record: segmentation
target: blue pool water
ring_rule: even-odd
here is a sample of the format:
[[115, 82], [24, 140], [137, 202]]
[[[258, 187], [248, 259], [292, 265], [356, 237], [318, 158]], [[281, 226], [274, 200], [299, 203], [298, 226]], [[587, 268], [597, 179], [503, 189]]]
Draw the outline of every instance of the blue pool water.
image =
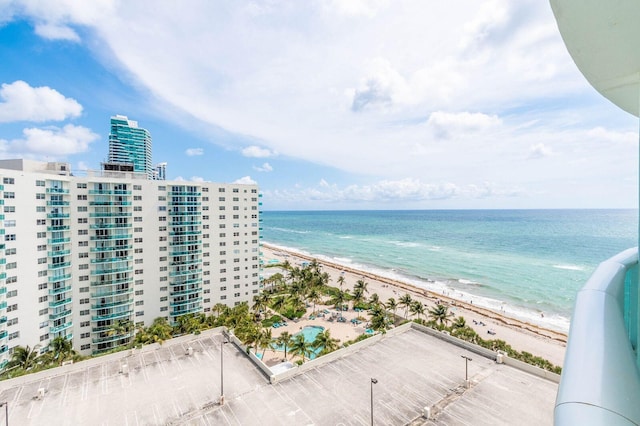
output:
[[[305, 326], [300, 332], [293, 334], [294, 337], [301, 334], [303, 335], [306, 342], [312, 343], [316, 338], [318, 334], [324, 331], [324, 327], [318, 326]], [[318, 348], [311, 354], [310, 359], [314, 359], [323, 348]], [[273, 348], [278, 351], [284, 351], [284, 346], [280, 345], [274, 345]], [[290, 348], [287, 349], [289, 354]]]

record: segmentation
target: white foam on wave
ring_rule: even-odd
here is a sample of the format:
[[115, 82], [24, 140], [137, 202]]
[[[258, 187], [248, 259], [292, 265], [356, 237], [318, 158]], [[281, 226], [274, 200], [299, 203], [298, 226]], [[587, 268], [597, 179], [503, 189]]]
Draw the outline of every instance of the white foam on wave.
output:
[[511, 305], [499, 300], [467, 292], [455, 287], [455, 284], [464, 281], [474, 284], [479, 284], [472, 281], [462, 279], [447, 281], [422, 279], [405, 275], [394, 269], [383, 269], [355, 263], [350, 258], [334, 258], [322, 255], [313, 255], [305, 251], [265, 242], [269, 245], [283, 250], [310, 256], [355, 270], [370, 273], [390, 279], [410, 284], [418, 288], [425, 289], [437, 294], [441, 294], [479, 307], [486, 308], [498, 313], [503, 313], [507, 316], [525, 322], [565, 333], [569, 331], [570, 318], [557, 314], [544, 313], [538, 310]]
[[423, 246], [419, 243], [415, 242], [402, 241], [390, 240], [392, 241], [388, 241], [388, 243], [396, 246], [401, 247], [413, 248]]
[[471, 285], [480, 285], [480, 283], [470, 280], [460, 278], [462, 279], [458, 279], [458, 282], [462, 284]]
[[572, 265], [568, 264], [570, 265], [553, 265], [554, 268], [566, 270], [571, 270], [580, 271], [584, 270], [584, 268], [580, 266], [576, 265]]
[[304, 231], [289, 229], [285, 228], [273, 227], [270, 229], [282, 232], [298, 234], [307, 234], [311, 232], [312, 231]]
[[346, 235], [344, 236], [339, 236], [340, 239], [353, 239], [353, 237], [351, 236]]

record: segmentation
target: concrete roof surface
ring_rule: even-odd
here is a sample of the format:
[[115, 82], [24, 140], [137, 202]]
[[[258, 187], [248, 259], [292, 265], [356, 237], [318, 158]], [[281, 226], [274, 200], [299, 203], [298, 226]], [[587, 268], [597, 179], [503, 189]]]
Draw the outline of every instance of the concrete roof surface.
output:
[[[373, 387], [374, 424], [387, 425], [419, 424], [438, 425], [552, 425], [557, 383], [491, 360], [414, 329], [401, 333], [387, 337], [367, 347], [272, 385], [269, 380], [238, 347], [232, 344], [223, 344], [225, 405], [219, 406], [222, 335], [218, 332], [175, 339], [155, 348], [123, 352], [28, 376], [0, 382], [0, 400], [9, 402], [9, 425], [166, 425], [171, 424], [206, 425], [368, 425], [371, 418], [371, 377], [378, 381]], [[461, 355], [472, 358], [468, 365], [471, 388], [464, 387], [465, 362]], [[438, 413], [431, 421], [421, 417], [423, 407], [433, 407]], [[44, 397], [37, 398], [39, 389], [45, 389]], [[193, 355], [186, 355], [188, 346], [193, 348]], [[0, 424], [5, 414], [0, 409]]]

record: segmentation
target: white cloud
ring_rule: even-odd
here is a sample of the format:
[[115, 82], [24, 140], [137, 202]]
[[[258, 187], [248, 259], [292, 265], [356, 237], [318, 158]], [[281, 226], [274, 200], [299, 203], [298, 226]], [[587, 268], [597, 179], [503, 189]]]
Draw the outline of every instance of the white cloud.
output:
[[77, 164], [76, 169], [84, 171], [89, 170], [89, 166], [83, 161], [79, 161]]
[[[122, 69], [156, 98], [184, 116], [195, 117], [197, 128], [208, 125], [243, 137], [219, 142], [249, 158], [268, 158], [278, 155], [373, 178], [378, 183], [350, 187], [320, 186], [309, 191], [309, 197], [353, 196], [362, 199], [403, 194], [404, 198], [467, 196], [488, 198], [513, 193], [509, 188], [547, 179], [559, 181], [570, 175], [585, 181], [611, 175], [625, 180], [633, 168], [632, 153], [637, 123], [630, 119], [608, 120], [617, 113], [594, 94], [567, 53], [547, 2], [520, 0], [517, 5], [506, 0], [462, 0], [458, 2], [327, 0], [312, 2], [288, 2], [284, 8], [273, 2], [216, 2], [193, 0], [188, 8], [172, 2], [97, 2], [27, 2], [23, 9], [37, 24], [75, 30], [84, 25], [97, 40], [101, 55], [110, 52], [109, 61]], [[538, 161], [527, 161], [527, 157], [546, 156], [543, 174]]]
[[197, 182], [205, 182], [205, 179], [203, 177], [197, 176], [192, 176], [190, 180], [190, 181]]
[[266, 148], [262, 148], [257, 146], [250, 146], [242, 149], [242, 155], [246, 157], [261, 158], [266, 158], [275, 156], [276, 154], [270, 150]]
[[501, 119], [494, 115], [490, 116], [482, 113], [471, 113], [467, 112], [457, 113], [451, 113], [438, 111], [430, 114], [427, 124], [437, 138], [446, 138], [465, 136], [474, 136], [473, 134], [500, 126], [502, 123]]
[[2, 84], [0, 91], [0, 122], [27, 121], [41, 122], [46, 121], [60, 121], [69, 118], [78, 117], [82, 112], [82, 106], [75, 100], [71, 98], [67, 98], [55, 90], [48, 87], [32, 87], [24, 81], [15, 81], [14, 83], [8, 84]]
[[245, 176], [241, 178], [240, 178], [233, 182], [233, 183], [238, 184], [253, 185], [257, 184], [257, 182], [253, 180], [250, 176]]
[[273, 171], [273, 167], [268, 163], [266, 162], [261, 166], [254, 166], [253, 169], [260, 172], [269, 172]]
[[539, 143], [530, 147], [528, 158], [533, 159], [548, 157], [554, 155], [554, 153], [552, 149], [548, 147], [543, 143]]
[[89, 129], [81, 126], [75, 126], [70, 124], [60, 128], [55, 127], [43, 128], [28, 128], [23, 130], [24, 138], [10, 141], [5, 141], [4, 146], [5, 153], [9, 153], [14, 156], [22, 156], [30, 158], [35, 156], [38, 158], [63, 158], [67, 156], [88, 151], [90, 144], [100, 137]]
[[67, 26], [62, 25], [58, 25], [50, 23], [44, 23], [42, 24], [36, 24], [35, 29], [35, 33], [40, 36], [46, 39], [53, 40], [65, 40], [75, 42], [79, 42], [80, 38], [76, 32], [71, 28]]
[[291, 205], [295, 205], [309, 200], [321, 202], [336, 203], [347, 203], [347, 206], [356, 207], [361, 203], [380, 202], [396, 206], [404, 206], [439, 200], [460, 199], [477, 199], [490, 197], [499, 198], [512, 197], [521, 193], [521, 189], [512, 186], [504, 187], [488, 182], [477, 184], [460, 185], [448, 182], [434, 183], [429, 183], [413, 178], [405, 178], [397, 180], [384, 180], [368, 185], [361, 185], [353, 184], [342, 187], [336, 184], [330, 184], [323, 178], [316, 187], [296, 187], [291, 190], [265, 190], [265, 196], [274, 204], [283, 203]]
[[189, 148], [185, 150], [185, 154], [188, 156], [200, 156], [204, 154], [204, 152], [203, 148]]

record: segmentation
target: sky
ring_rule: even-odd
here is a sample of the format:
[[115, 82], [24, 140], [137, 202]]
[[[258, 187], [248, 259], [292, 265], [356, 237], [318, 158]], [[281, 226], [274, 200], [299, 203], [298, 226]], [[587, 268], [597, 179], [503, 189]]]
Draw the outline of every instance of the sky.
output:
[[0, 0], [0, 158], [24, 158], [69, 162], [78, 176], [107, 159], [110, 116], [124, 114], [152, 133], [154, 163], [167, 162], [167, 179], [224, 182], [256, 182], [263, 194], [263, 210], [562, 208], [638, 208], [638, 120], [601, 97], [580, 74], [563, 44], [548, 1], [533, 0], [307, 0], [189, 0], [182, 2], [155, 0], [24, 0]]

